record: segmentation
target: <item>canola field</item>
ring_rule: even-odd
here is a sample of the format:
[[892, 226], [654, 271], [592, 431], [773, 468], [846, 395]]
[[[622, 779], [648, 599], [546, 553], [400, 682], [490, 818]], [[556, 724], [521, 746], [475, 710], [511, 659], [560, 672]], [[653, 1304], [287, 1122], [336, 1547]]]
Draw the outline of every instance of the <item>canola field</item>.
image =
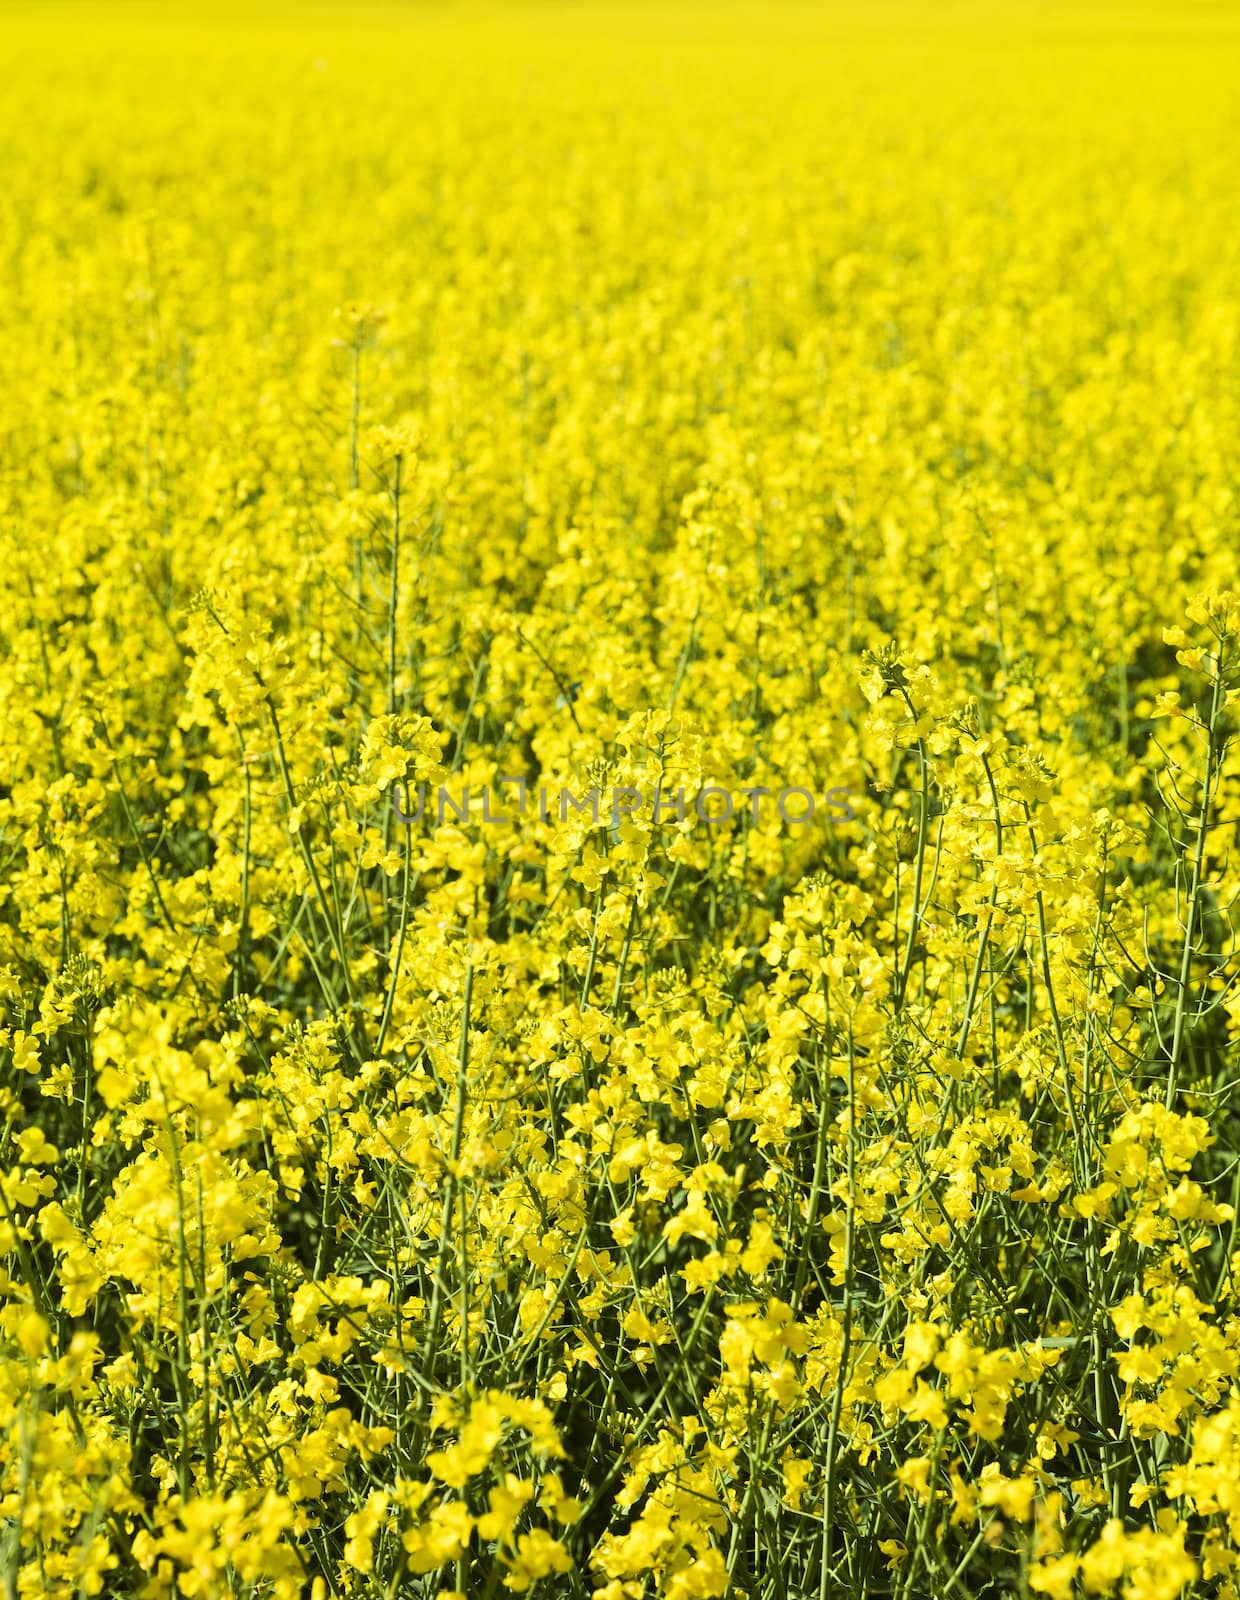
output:
[[600, 3], [4, 3], [0, 23], [0, 1596], [404, 1600], [864, 1600], [1234, 1600], [1240, 1592], [1240, 855], [1240, 229], [1240, 7], [1221, 3]]

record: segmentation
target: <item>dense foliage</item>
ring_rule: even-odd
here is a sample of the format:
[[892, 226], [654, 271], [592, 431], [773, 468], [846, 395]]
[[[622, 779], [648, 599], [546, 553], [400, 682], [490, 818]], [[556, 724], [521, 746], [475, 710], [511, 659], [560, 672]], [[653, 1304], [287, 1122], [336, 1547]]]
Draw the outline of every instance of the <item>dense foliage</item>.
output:
[[1233, 1597], [1240, 1593], [1240, 1102], [1236, 1084], [1240, 650], [1240, 236], [1234, 221], [1240, 26], [1234, 7], [856, 6], [295, 6], [206, 11], [57, 3], [3, 8], [0, 369], [0, 1586], [8, 1596], [496, 1596], [780, 1600]]

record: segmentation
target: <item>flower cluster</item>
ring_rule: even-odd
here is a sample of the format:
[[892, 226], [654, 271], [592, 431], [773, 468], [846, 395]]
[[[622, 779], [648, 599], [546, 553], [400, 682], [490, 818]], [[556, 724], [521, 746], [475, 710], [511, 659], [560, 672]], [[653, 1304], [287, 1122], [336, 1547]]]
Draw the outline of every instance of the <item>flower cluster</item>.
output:
[[[999, 1597], [1232, 1600], [1240, 1598], [1240, 852], [1240, 589], [1240, 236], [1235, 227], [1235, 8], [912, 7], [679, 0], [669, 8], [344, 6], [72, 7], [7, 8], [0, 377], [0, 1592], [6, 1600], [554, 1597], [635, 1600]], [[456, 802], [491, 794], [485, 827]]]

